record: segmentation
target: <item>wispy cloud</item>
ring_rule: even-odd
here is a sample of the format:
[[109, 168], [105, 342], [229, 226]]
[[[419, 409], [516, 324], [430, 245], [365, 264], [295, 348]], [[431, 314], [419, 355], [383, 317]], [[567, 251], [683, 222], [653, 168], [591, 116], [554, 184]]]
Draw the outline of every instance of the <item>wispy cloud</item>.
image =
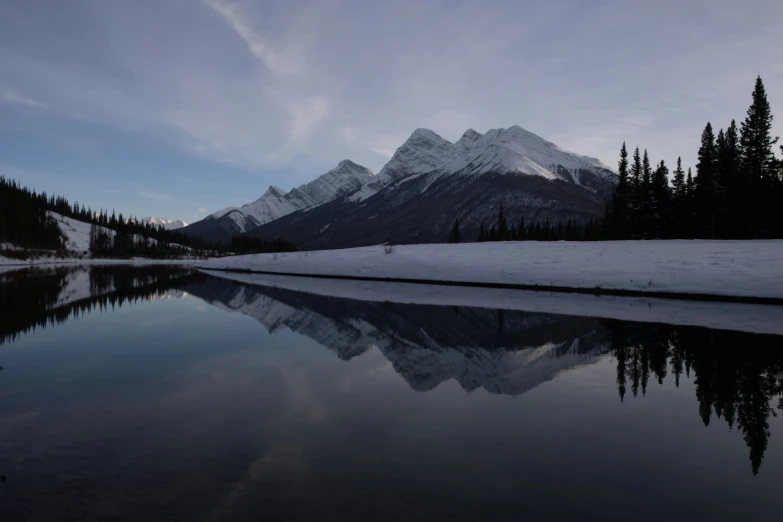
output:
[[47, 105], [31, 98], [20, 95], [10, 89], [4, 88], [0, 88], [0, 97], [3, 101], [15, 104], [38, 108], [47, 108]]
[[205, 208], [201, 207], [196, 210], [200, 213], [204, 213], [208, 210]]
[[167, 194], [152, 191], [142, 190], [138, 191], [138, 195], [143, 197], [160, 201], [176, 201], [173, 197]]

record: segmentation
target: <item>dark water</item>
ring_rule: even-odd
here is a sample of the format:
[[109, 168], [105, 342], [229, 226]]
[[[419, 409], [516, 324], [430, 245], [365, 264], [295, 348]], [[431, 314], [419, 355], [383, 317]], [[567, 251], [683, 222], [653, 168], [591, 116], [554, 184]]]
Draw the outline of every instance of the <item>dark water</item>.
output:
[[555, 519], [628, 520], [776, 520], [783, 509], [782, 337], [515, 311], [366, 302], [235, 283], [174, 267], [85, 269], [0, 274], [0, 520], [149, 521], [274, 520], [490, 520]]

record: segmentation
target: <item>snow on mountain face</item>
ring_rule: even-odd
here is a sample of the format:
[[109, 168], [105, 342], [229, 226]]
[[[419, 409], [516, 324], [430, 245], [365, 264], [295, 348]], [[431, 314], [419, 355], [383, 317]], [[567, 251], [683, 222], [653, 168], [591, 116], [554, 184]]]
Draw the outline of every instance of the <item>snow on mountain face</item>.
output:
[[486, 173], [517, 173], [538, 175], [550, 179], [563, 178], [562, 168], [566, 170], [574, 182], [579, 184], [580, 180], [578, 174], [580, 170], [586, 170], [605, 178], [611, 175], [612, 171], [597, 159], [568, 152], [536, 135], [517, 126], [513, 126], [507, 129], [492, 129], [482, 136], [467, 133], [458, 143], [456, 149], [437, 169], [443, 172], [450, 173], [481, 174]]
[[611, 169], [597, 159], [568, 152], [536, 135], [517, 126], [506, 129], [492, 129], [483, 135], [472, 129], [467, 130], [457, 142], [453, 144], [428, 129], [417, 129], [411, 136], [395, 153], [376, 178], [350, 199], [358, 201], [366, 199], [387, 185], [399, 180], [421, 174], [506, 174], [515, 173], [541, 176], [547, 179], [564, 179], [580, 185], [585, 171], [606, 180], [612, 173]]
[[237, 226], [241, 233], [296, 211], [316, 206], [339, 198], [357, 191], [375, 176], [374, 172], [349, 160], [343, 160], [336, 167], [308, 183], [293, 189], [288, 193], [277, 187], [272, 186], [256, 201], [238, 208], [230, 207], [211, 214], [209, 218], [218, 219], [227, 215]]
[[413, 175], [422, 174], [434, 170], [453, 149], [454, 145], [430, 130], [421, 128], [415, 130], [405, 143], [397, 150], [389, 162], [385, 165], [376, 178], [367, 183], [363, 188], [350, 198], [355, 201], [361, 201], [371, 196], [390, 184]]
[[188, 223], [181, 220], [171, 220], [159, 217], [149, 217], [139, 220], [143, 225], [148, 223], [156, 227], [161, 226], [167, 230], [173, 230], [181, 228], [188, 226]]

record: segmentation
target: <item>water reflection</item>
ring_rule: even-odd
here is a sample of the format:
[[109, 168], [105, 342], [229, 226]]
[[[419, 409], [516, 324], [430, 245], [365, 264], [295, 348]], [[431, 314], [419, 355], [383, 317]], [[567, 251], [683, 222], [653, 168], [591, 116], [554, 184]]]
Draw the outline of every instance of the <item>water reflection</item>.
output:
[[597, 361], [608, 353], [616, 360], [619, 400], [625, 400], [629, 386], [633, 397], [646, 394], [651, 376], [661, 385], [669, 373], [679, 388], [681, 374], [694, 375], [700, 415], [706, 427], [714, 414], [731, 428], [738, 427], [747, 443], [752, 472], [758, 473], [770, 436], [769, 417], [783, 408], [783, 341], [780, 336], [751, 334], [694, 327], [630, 322], [518, 311], [368, 302], [304, 293], [272, 287], [255, 286], [210, 277], [187, 290], [217, 307], [255, 317], [271, 334], [284, 327], [303, 334], [348, 360], [374, 348], [380, 350], [414, 391], [426, 392], [453, 378], [468, 392], [479, 388], [498, 394], [517, 396], [571, 369]]
[[101, 311], [139, 301], [159, 299], [180, 288], [185, 284], [203, 279], [204, 275], [188, 267], [175, 265], [134, 266], [130, 265], [98, 265], [90, 267], [36, 267], [0, 274], [0, 345], [18, 338], [20, 334], [58, 324], [95, 310]]
[[[621, 402], [633, 397], [642, 400], [654, 380], [661, 384], [671, 378], [678, 387], [682, 376], [693, 377], [700, 418], [707, 427], [716, 419], [741, 432], [749, 449], [750, 469], [758, 474], [771, 437], [770, 417], [783, 408], [783, 356], [781, 337], [691, 327], [639, 323], [499, 309], [400, 304], [337, 298], [266, 286], [244, 284], [212, 277], [178, 266], [35, 269], [0, 275], [0, 344], [13, 342], [24, 332], [58, 324], [81, 315], [145, 300], [190, 294], [218, 308], [254, 317], [271, 334], [287, 329], [310, 338], [346, 362], [377, 349], [413, 391], [428, 392], [453, 379], [468, 393], [481, 389], [491, 393], [517, 397], [567, 372], [611, 358], [616, 366], [616, 385]], [[232, 332], [224, 332], [228, 343]]]
[[754, 335], [737, 332], [605, 321], [604, 325], [611, 335], [612, 352], [617, 361], [617, 385], [621, 400], [625, 398], [629, 386], [634, 397], [647, 392], [650, 376], [661, 385], [669, 373], [679, 388], [682, 373], [694, 375], [700, 416], [705, 426], [709, 426], [713, 416], [723, 420], [730, 428], [739, 428], [750, 450], [749, 457], [753, 473], [758, 473], [770, 437], [769, 418], [783, 408], [783, 343], [779, 336]]

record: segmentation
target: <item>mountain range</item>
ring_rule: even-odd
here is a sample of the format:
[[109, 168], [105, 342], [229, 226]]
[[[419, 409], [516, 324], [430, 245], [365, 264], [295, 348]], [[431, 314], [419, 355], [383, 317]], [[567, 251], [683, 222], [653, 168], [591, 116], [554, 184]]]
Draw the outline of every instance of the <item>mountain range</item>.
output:
[[508, 220], [514, 223], [523, 218], [528, 222], [550, 220], [553, 224], [570, 220], [580, 222], [599, 217], [616, 181], [616, 174], [598, 159], [569, 152], [518, 126], [505, 129], [493, 129], [483, 134], [469, 128], [456, 143], [452, 143], [430, 130], [416, 129], [378, 174], [347, 159], [313, 181], [287, 192], [272, 186], [257, 200], [243, 206], [223, 209], [183, 229], [184, 233], [225, 242], [235, 235], [245, 234], [266, 239], [284, 237], [305, 249], [351, 247], [389, 242], [406, 243], [443, 242], [456, 218], [460, 220], [464, 238], [476, 235], [482, 222], [488, 227], [496, 218], [498, 205], [503, 202]]
[[166, 230], [174, 230], [189, 226], [188, 223], [181, 220], [170, 220], [165, 218], [157, 217], [147, 217], [140, 220], [141, 223], [146, 224], [148, 223], [156, 227], [161, 226]]

